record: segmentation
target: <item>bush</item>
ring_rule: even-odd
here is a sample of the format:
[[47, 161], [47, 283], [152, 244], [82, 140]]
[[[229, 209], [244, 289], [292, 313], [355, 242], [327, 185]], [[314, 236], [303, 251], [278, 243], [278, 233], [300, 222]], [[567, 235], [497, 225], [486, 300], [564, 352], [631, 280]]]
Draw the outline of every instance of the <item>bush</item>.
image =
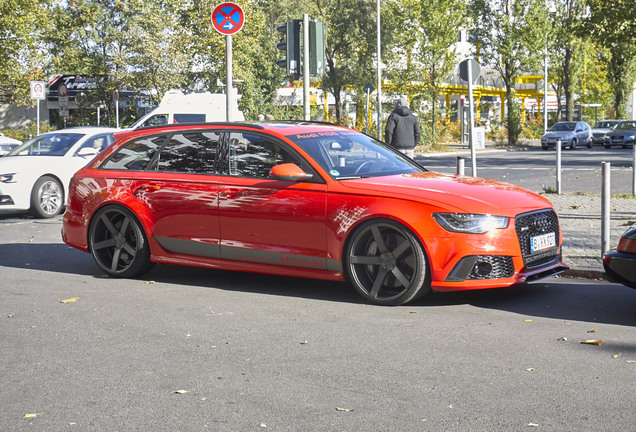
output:
[[[5, 136], [20, 140], [24, 142], [30, 138], [37, 136], [37, 126], [35, 122], [31, 122], [27, 128], [23, 129], [5, 129], [1, 131]], [[54, 128], [47, 124], [40, 122], [40, 134], [52, 131]]]

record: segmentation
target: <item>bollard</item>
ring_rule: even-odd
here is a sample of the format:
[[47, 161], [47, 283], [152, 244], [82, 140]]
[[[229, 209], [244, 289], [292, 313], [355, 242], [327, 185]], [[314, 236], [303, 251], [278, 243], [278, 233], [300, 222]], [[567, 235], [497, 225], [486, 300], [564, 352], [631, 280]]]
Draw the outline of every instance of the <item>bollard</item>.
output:
[[610, 249], [610, 187], [611, 173], [610, 169], [611, 165], [610, 162], [602, 162], [602, 175], [601, 212], [601, 256]]
[[634, 144], [633, 147], [633, 151], [632, 170], [632, 195], [636, 195], [636, 144]]
[[461, 156], [459, 156], [455, 159], [457, 159], [457, 174], [462, 176], [465, 175], [465, 158]]
[[559, 196], [561, 193], [561, 155], [562, 151], [561, 140], [557, 140], [556, 145], [556, 192]]

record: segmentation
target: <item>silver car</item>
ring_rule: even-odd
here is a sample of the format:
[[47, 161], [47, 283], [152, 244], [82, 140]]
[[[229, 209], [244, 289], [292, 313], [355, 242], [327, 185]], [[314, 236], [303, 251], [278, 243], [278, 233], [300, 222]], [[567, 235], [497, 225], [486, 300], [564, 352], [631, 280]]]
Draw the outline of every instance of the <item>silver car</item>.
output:
[[592, 127], [593, 139], [593, 143], [597, 145], [601, 145], [605, 144], [605, 136], [614, 130], [621, 120], [603, 120], [598, 122]]
[[593, 139], [591, 127], [585, 121], [562, 121], [553, 125], [546, 134], [543, 135], [541, 139], [541, 146], [544, 151], [551, 147], [556, 147], [557, 142], [560, 141], [562, 148], [567, 147], [574, 149], [579, 145], [584, 145], [590, 148], [592, 147]]

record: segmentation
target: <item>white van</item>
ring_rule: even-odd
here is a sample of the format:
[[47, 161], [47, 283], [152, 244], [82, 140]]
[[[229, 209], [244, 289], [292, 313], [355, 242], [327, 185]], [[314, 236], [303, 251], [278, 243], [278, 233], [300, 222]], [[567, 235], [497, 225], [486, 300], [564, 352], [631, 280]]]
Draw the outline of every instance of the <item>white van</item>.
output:
[[[226, 95], [207, 92], [185, 94], [179, 90], [169, 90], [163, 97], [158, 107], [148, 114], [143, 117], [132, 125], [130, 129], [136, 129], [141, 127], [165, 124], [182, 123], [191, 123], [222, 122], [226, 121]], [[232, 121], [244, 121], [244, 116], [235, 102], [232, 108]]]

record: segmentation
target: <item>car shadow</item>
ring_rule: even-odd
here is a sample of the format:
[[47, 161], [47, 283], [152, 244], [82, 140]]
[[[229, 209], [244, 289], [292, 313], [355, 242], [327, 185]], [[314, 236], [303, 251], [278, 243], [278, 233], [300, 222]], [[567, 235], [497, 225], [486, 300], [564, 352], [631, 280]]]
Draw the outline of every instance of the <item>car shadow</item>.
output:
[[[594, 281], [564, 278], [552, 278], [522, 286], [506, 288], [431, 294], [403, 307], [423, 313], [430, 307], [440, 308], [461, 305], [471, 305], [478, 308], [506, 311], [528, 317], [539, 317], [561, 320], [636, 326], [636, 290], [605, 281]], [[238, 292], [246, 292], [287, 297], [293, 297], [356, 304], [366, 304], [353, 288], [345, 282], [339, 282], [180, 266], [162, 265], [154, 266], [151, 271], [136, 279], [168, 284], [194, 286]], [[4, 267], [90, 276], [104, 280], [104, 276], [97, 268], [91, 256], [61, 243], [10, 243], [0, 245], [0, 266]]]

